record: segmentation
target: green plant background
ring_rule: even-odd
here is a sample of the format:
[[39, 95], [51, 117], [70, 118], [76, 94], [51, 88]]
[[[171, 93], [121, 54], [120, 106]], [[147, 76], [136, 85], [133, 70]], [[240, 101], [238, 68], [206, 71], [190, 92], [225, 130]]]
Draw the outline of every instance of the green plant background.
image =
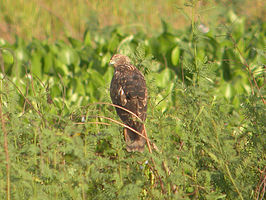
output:
[[[259, 18], [253, 21], [237, 12], [238, 1], [233, 1], [232, 9], [225, 9], [225, 3], [217, 4], [210, 12], [204, 1], [187, 1], [179, 6], [169, 1], [187, 20], [187, 25], [180, 29], [174, 27], [170, 20], [160, 20], [160, 28], [156, 30], [156, 23], [149, 31], [138, 29], [132, 32], [125, 29], [123, 25], [100, 26], [95, 15], [96, 22], [87, 26], [80, 38], [72, 36], [66, 31], [63, 39], [50, 40], [49, 33], [46, 39], [37, 38], [29, 39], [22, 34], [15, 37], [11, 41], [7, 38], [0, 38], [1, 86], [2, 121], [1, 126], [0, 173], [0, 199], [211, 199], [263, 199], [265, 187], [265, 68], [265, 22]], [[113, 70], [108, 64], [111, 56], [117, 51], [129, 56], [134, 64], [145, 74], [149, 93], [148, 116], [145, 125], [153, 147], [153, 154], [149, 153], [147, 149], [143, 154], [126, 152], [122, 134], [122, 127], [109, 120], [119, 120], [113, 107], [100, 102], [110, 103], [109, 88]], [[216, 18], [208, 24], [202, 23], [200, 16], [212, 13], [215, 8]], [[9, 155], [8, 167], [11, 171], [7, 174], [6, 149]], [[8, 137], [8, 147], [4, 148], [5, 132]], [[7, 188], [12, 192], [8, 196]], [[122, 13], [130, 12], [125, 9]], [[6, 187], [8, 181], [11, 185]]]

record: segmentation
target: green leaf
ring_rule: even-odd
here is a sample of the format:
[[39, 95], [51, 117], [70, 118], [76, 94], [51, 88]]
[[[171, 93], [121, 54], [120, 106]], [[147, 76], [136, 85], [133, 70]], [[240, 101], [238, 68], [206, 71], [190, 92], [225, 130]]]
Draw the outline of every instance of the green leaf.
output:
[[180, 52], [179, 46], [177, 45], [172, 51], [171, 56], [171, 60], [173, 65], [176, 66], [177, 66], [179, 60]]
[[101, 66], [104, 67], [108, 66], [111, 56], [111, 55], [109, 52], [103, 56], [101, 60]]
[[174, 47], [176, 42], [177, 42], [176, 38], [172, 35], [168, 33], [165, 33], [161, 35], [156, 39], [158, 39], [159, 45], [160, 46], [158, 50], [164, 55], [171, 49]]
[[81, 41], [71, 37], [68, 37], [68, 39], [74, 49], [75, 48], [82, 47], [82, 42]]
[[28, 60], [28, 56], [26, 52], [23, 48], [19, 48], [15, 50], [15, 55], [17, 60], [19, 61], [23, 61]]
[[207, 152], [208, 154], [212, 159], [213, 160], [218, 163], [220, 164], [219, 160], [216, 155], [211, 152]]
[[75, 89], [75, 93], [76, 91], [79, 95], [84, 96], [86, 95], [84, 87], [84, 84], [79, 80], [81, 79], [76, 79], [75, 82], [76, 84]]
[[53, 66], [53, 61], [54, 55], [50, 52], [48, 53], [44, 56], [44, 67], [43, 69], [44, 73], [49, 73]]
[[62, 75], [69, 75], [70, 73], [70, 71], [67, 66], [58, 59], [55, 59], [55, 71], [61, 74]]
[[39, 53], [37, 52], [32, 55], [31, 68], [33, 74], [40, 78], [42, 78], [42, 70], [41, 57]]
[[227, 83], [225, 87], [224, 95], [227, 99], [231, 99], [233, 96], [233, 89], [231, 84], [229, 83]]
[[117, 34], [113, 34], [111, 38], [108, 42], [108, 50], [111, 51], [115, 51], [119, 44], [119, 38]]
[[173, 79], [174, 79], [175, 73], [173, 72], [174, 71], [168, 68], [166, 68], [159, 73], [155, 75], [156, 81], [157, 81], [157, 85], [162, 88], [164, 88], [168, 86], [169, 86], [170, 81]]
[[57, 86], [59, 85], [55, 84], [50, 88], [50, 93], [52, 97], [56, 97], [61, 96], [61, 92], [62, 94], [60, 87]]
[[85, 45], [90, 46], [91, 44], [91, 36], [89, 30], [87, 30], [84, 35], [84, 41]]
[[59, 58], [61, 61], [63, 63], [67, 65], [72, 65], [70, 64], [77, 65], [79, 64], [79, 57], [77, 53], [72, 49], [68, 48], [64, 48], [63, 50], [59, 52]]
[[110, 82], [112, 78], [113, 74], [113, 69], [110, 67], [108, 67], [103, 77], [104, 79], [105, 80]]
[[223, 71], [223, 77], [225, 81], [227, 81], [231, 80], [232, 77], [231, 76], [230, 61], [229, 57], [226, 50], [225, 49], [223, 54], [221, 66]]
[[14, 62], [14, 58], [11, 52], [8, 50], [3, 49], [2, 51], [2, 55], [3, 57], [4, 63], [9, 64], [13, 64]]

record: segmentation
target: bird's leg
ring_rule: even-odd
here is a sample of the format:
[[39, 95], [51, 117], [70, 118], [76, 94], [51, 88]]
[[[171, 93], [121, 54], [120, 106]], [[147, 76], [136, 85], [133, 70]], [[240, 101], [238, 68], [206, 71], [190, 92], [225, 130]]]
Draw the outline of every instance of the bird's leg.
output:
[[129, 144], [133, 142], [135, 140], [132, 140], [132, 137], [131, 139], [130, 134], [132, 134], [132, 131], [126, 128], [123, 129], [124, 135], [124, 137], [126, 144]]
[[128, 137], [127, 130], [125, 127], [123, 130], [124, 136], [124, 138], [127, 144], [128, 141]]

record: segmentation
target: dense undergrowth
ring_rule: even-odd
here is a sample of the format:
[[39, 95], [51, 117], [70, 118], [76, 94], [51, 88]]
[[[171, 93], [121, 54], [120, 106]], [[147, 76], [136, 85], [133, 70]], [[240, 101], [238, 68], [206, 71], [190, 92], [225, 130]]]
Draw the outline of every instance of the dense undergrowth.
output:
[[[229, 12], [227, 23], [215, 29], [193, 22], [192, 26], [185, 30], [174, 30], [167, 22], [162, 22], [163, 32], [154, 34], [150, 38], [143, 32], [133, 35], [121, 33], [119, 26], [108, 27], [99, 33], [89, 29], [85, 32], [83, 42], [70, 37], [68, 43], [60, 41], [51, 43], [34, 39], [29, 43], [18, 37], [14, 44], [8, 44], [5, 40], [0, 41], [2, 70], [1, 77], [1, 138], [0, 163], [0, 199], [51, 199], [233, 199], [263, 199], [265, 187], [265, 88], [265, 66], [265, 24], [259, 23], [247, 27], [244, 18], [238, 18], [233, 12]], [[117, 50], [131, 57], [133, 61], [145, 74], [149, 91], [149, 102], [146, 128], [153, 147], [153, 153], [129, 153], [125, 151], [125, 144], [121, 133], [122, 127], [112, 121], [118, 119], [112, 106], [100, 102], [110, 103], [109, 88], [113, 70], [108, 64], [109, 58]]]

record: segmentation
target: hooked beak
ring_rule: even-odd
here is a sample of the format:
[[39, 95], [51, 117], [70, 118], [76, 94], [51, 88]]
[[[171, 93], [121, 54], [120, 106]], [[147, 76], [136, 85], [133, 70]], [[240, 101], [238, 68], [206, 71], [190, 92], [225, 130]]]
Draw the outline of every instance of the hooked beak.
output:
[[110, 60], [109, 64], [112, 65], [116, 64], [115, 63], [115, 61], [111, 60]]

